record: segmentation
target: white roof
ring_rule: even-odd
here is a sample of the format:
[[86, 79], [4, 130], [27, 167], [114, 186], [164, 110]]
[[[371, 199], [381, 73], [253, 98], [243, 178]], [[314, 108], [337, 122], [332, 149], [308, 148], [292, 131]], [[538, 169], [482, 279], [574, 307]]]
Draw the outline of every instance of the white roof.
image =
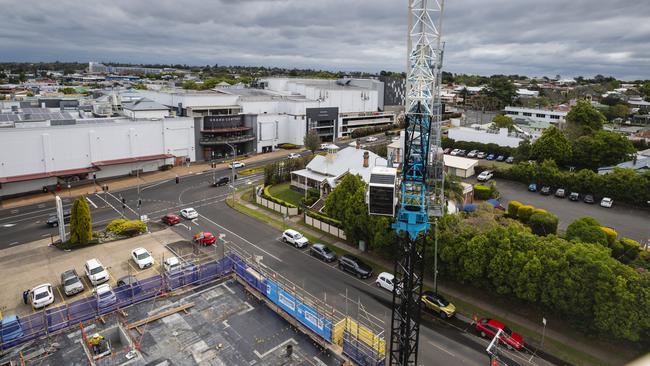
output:
[[[307, 165], [307, 169], [313, 172], [332, 177], [338, 177], [347, 172], [361, 175], [364, 181], [368, 182], [372, 169], [375, 165], [380, 166], [387, 166], [387, 160], [370, 151], [353, 147], [347, 147], [330, 156], [317, 156]], [[365, 152], [369, 153], [368, 167], [363, 167], [363, 157]]]
[[447, 166], [458, 169], [467, 170], [477, 165], [479, 160], [472, 159], [456, 156], [448, 155], [444, 155], [444, 165]]

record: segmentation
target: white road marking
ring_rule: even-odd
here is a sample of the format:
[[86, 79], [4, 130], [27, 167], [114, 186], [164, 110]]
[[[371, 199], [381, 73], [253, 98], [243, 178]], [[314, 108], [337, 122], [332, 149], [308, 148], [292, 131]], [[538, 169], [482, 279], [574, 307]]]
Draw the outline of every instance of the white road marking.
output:
[[12, 246], [18, 244], [20, 243], [17, 241], [10, 243], [9, 246]]
[[228, 328], [231, 326], [229, 325], [227, 320], [223, 320], [225, 321], [222, 321], [222, 323], [224, 326], [224, 328]]
[[11, 214], [15, 214], [19, 212], [19, 210], [17, 209], [12, 209], [10, 212]]
[[53, 234], [45, 234], [41, 235], [41, 237], [48, 237], [52, 235]]
[[256, 350], [254, 350], [254, 353], [261, 359], [270, 354], [281, 348], [286, 346], [287, 344], [292, 343], [297, 346], [297, 342], [292, 338], [290, 338], [285, 341], [262, 354], [261, 354]]
[[320, 360], [317, 356], [313, 356], [313, 359], [317, 362], [315, 363], [319, 366], [326, 366], [326, 363]]
[[38, 208], [44, 208], [46, 206], [43, 202], [42, 204], [38, 204], [37, 207]]
[[8, 223], [10, 224], [5, 224], [1, 226], [7, 228], [12, 227], [16, 225], [15, 223]]
[[247, 302], [244, 302], [244, 303], [248, 308], [237, 313], [237, 315], [242, 315], [246, 313], [254, 310], [255, 308]]
[[90, 199], [87, 195], [86, 197], [85, 197], [88, 202], [96, 209], [99, 207], [91, 200]]
[[448, 354], [453, 357], [457, 357], [454, 354], [443, 348], [439, 346], [433, 342], [429, 341], [428, 343], [429, 343], [440, 350]]
[[274, 259], [281, 263], [285, 263], [282, 260], [269, 252], [256, 245], [232, 231], [220, 225], [208, 218], [201, 214], [198, 216], [202, 217], [209, 222], [227, 232], [237, 237], [245, 242], [250, 245], [265, 253]]
[[119, 211], [112, 205], [106, 200], [98, 194], [95, 194], [96, 197], [103, 201], [116, 212], [121, 216], [121, 212]]

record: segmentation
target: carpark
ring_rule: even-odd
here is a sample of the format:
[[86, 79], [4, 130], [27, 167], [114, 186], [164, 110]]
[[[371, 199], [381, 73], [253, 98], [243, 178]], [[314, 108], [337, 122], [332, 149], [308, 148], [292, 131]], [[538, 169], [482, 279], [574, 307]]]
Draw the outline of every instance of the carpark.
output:
[[[54, 288], [55, 302], [48, 307], [54, 307], [62, 303], [90, 296], [93, 288], [84, 272], [84, 263], [90, 258], [98, 258], [106, 268], [110, 276], [108, 283], [114, 288], [119, 278], [128, 275], [133, 275], [137, 278], [146, 278], [158, 274], [161, 270], [162, 258], [174, 255], [166, 248], [166, 244], [182, 240], [178, 234], [169, 229], [136, 237], [70, 251], [64, 251], [49, 245], [49, 239], [41, 240], [4, 250], [0, 260], [0, 286], [3, 290], [0, 294], [0, 304], [3, 314], [15, 314], [19, 316], [23, 316], [34, 312], [30, 304], [23, 304], [22, 293], [44, 283], [51, 283]], [[75, 268], [84, 286], [84, 291], [70, 297], [64, 296], [60, 281], [60, 274], [64, 271]], [[131, 258], [131, 250], [139, 247], [145, 247], [156, 260], [153, 266], [140, 270]]]

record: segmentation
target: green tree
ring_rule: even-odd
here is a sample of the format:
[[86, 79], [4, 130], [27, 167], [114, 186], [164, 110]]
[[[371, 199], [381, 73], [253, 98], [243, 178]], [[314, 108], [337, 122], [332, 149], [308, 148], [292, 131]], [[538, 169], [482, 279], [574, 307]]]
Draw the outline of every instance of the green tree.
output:
[[557, 233], [558, 219], [556, 215], [548, 213], [533, 213], [528, 220], [528, 224], [534, 234], [541, 236], [545, 236]]
[[493, 118], [492, 123], [495, 128], [508, 128], [508, 130], [512, 130], [514, 126], [514, 123], [511, 117], [503, 115], [504, 114], [498, 114]]
[[360, 240], [368, 240], [368, 216], [365, 201], [365, 184], [359, 175], [347, 174], [337, 185], [335, 189], [329, 194], [326, 200], [324, 210], [328, 216], [343, 222], [345, 232], [350, 241], [354, 243]]
[[560, 130], [555, 127], [550, 127], [544, 131], [542, 135], [532, 144], [531, 151], [531, 157], [539, 162], [549, 159], [554, 160], [559, 165], [563, 165], [571, 161], [572, 153], [572, 148], [569, 141]]
[[577, 240], [586, 243], [590, 243], [592, 244], [597, 243], [607, 247], [608, 241], [607, 235], [601, 228], [600, 223], [595, 219], [591, 217], [582, 217], [574, 221], [567, 227], [566, 234], [566, 240]]
[[630, 110], [628, 106], [624, 104], [618, 104], [608, 107], [604, 112], [605, 117], [608, 121], [612, 121], [618, 118], [625, 120], [630, 114]]
[[516, 95], [516, 87], [512, 82], [509, 77], [501, 75], [497, 75], [490, 77], [486, 89], [486, 94], [490, 97], [494, 98], [498, 101], [499, 109], [511, 104], [513, 100]]
[[316, 130], [314, 129], [310, 129], [307, 134], [305, 134], [303, 141], [305, 148], [311, 150], [312, 154], [313, 153], [319, 148], [320, 140], [320, 139]]
[[63, 87], [65, 88], [60, 88], [59, 91], [60, 92], [66, 95], [73, 94], [77, 93], [76, 92], [76, 89], [71, 87]]
[[74, 244], [79, 244], [86, 245], [92, 238], [92, 224], [90, 210], [87, 202], [84, 196], [83, 196], [76, 199], [73, 203], [70, 220], [70, 242]]
[[573, 139], [582, 136], [593, 133], [601, 129], [605, 121], [605, 118], [602, 113], [592, 106], [590, 102], [585, 100], [581, 100], [574, 106], [570, 110], [566, 117], [566, 130], [569, 137]]
[[582, 136], [575, 140], [573, 146], [573, 161], [575, 165], [591, 169], [595, 169], [599, 167], [615, 165], [629, 159], [632, 154], [636, 151], [631, 141], [621, 134], [614, 132], [601, 130], [591, 135]]
[[183, 89], [192, 90], [197, 90], [199, 89], [198, 85], [195, 81], [189, 80], [187, 80], [182, 83], [182, 87]]
[[520, 142], [514, 153], [514, 160], [517, 162], [521, 162], [530, 160], [532, 151], [532, 146], [530, 142], [530, 140], [526, 139]]

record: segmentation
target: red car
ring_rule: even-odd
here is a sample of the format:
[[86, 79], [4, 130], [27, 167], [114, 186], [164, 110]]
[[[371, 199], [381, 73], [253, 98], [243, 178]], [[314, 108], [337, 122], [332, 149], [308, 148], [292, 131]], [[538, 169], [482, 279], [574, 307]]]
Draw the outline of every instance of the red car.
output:
[[482, 318], [476, 325], [476, 330], [482, 337], [491, 339], [495, 336], [499, 329], [503, 330], [500, 337], [500, 342], [504, 344], [509, 348], [520, 350], [524, 347], [524, 340], [521, 335], [511, 330], [502, 323], [493, 319]]
[[212, 233], [204, 231], [202, 231], [194, 235], [193, 240], [195, 242], [204, 245], [211, 245], [215, 243], [217, 239]]
[[179, 223], [181, 221], [179, 216], [178, 216], [174, 214], [167, 214], [161, 218], [161, 221], [164, 223], [170, 225], [168, 226], [172, 226]]

